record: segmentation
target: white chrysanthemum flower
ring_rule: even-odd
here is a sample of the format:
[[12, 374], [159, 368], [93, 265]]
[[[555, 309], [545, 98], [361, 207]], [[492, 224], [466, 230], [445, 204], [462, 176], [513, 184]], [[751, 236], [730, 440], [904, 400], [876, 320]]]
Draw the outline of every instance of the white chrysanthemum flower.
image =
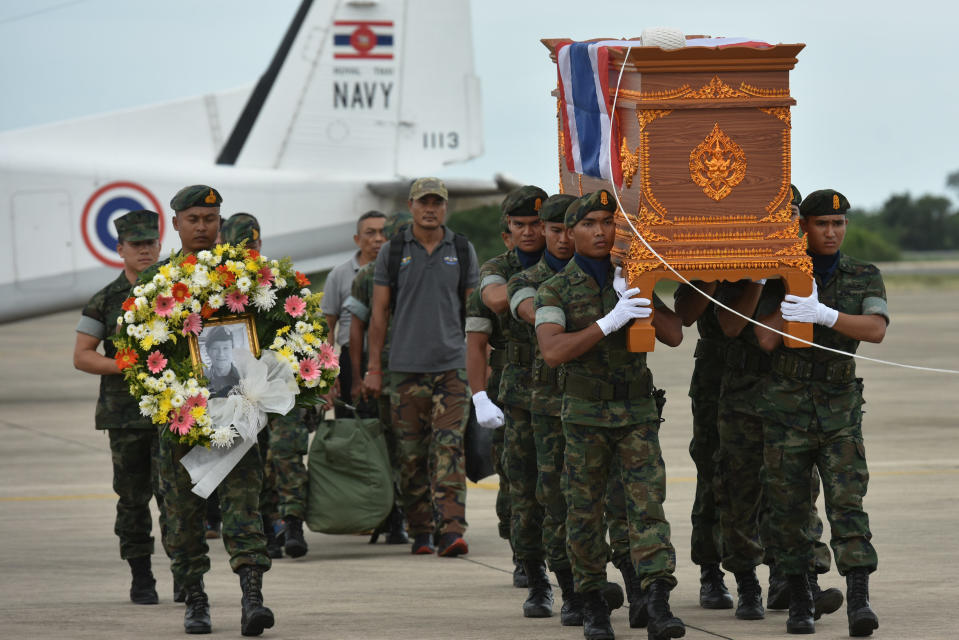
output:
[[207, 250], [203, 250], [197, 253], [197, 258], [200, 262], [209, 264], [212, 260], [214, 255], [211, 251]]
[[153, 339], [154, 343], [159, 344], [166, 342], [169, 338], [169, 330], [167, 324], [161, 319], [157, 319], [150, 323], [149, 330], [149, 334]]
[[142, 285], [138, 285], [134, 287], [132, 292], [134, 296], [138, 298], [144, 295], [144, 286]]
[[178, 381], [175, 381], [169, 384], [171, 390], [177, 395], [186, 397], [187, 393], [183, 384]]
[[157, 401], [154, 395], [143, 395], [139, 403], [140, 414], [147, 417], [152, 417], [157, 409]]
[[235, 431], [229, 426], [215, 428], [210, 436], [211, 444], [218, 447], [231, 447], [236, 435]]
[[144, 380], [144, 386], [149, 390], [155, 393], [159, 393], [166, 390], [167, 385], [162, 379], [154, 377], [149, 377]]
[[128, 336], [136, 338], [136, 336], [138, 327], [139, 326], [130, 324], [126, 328], [126, 332]]
[[321, 377], [317, 377], [310, 380], [304, 380], [303, 385], [307, 388], [315, 388], [319, 383], [321, 381]]
[[137, 325], [137, 334], [136, 336], [139, 341], [145, 338], [148, 332], [148, 328], [143, 324], [139, 324], [141, 325]]
[[312, 292], [309, 288], [304, 288], [300, 290], [300, 295], [304, 297], [306, 297], [310, 296]]
[[152, 279], [152, 283], [158, 287], [165, 287], [169, 282], [167, 278], [161, 273], [157, 273]]
[[153, 281], [144, 285], [144, 295], [149, 296], [156, 292], [157, 288]]
[[257, 287], [253, 294], [252, 301], [254, 306], [261, 311], [265, 311], [274, 307], [276, 302], [276, 293], [271, 287]]
[[190, 301], [190, 308], [193, 313], [200, 313], [202, 309], [202, 303], [197, 299], [195, 298]]
[[125, 314], [119, 316], [117, 316], [115, 324], [119, 325], [123, 324], [125, 320], [124, 319]]
[[205, 413], [199, 417], [196, 421], [198, 426], [205, 428], [210, 428], [212, 425], [212, 419]]
[[199, 392], [205, 399], [209, 399], [210, 393], [209, 389], [205, 387], [202, 387]]
[[281, 276], [277, 276], [275, 279], [274, 284], [278, 289], [282, 289], [286, 287], [287, 283], [286, 279]]
[[[122, 315], [122, 320], [127, 323], [133, 323], [135, 320], [135, 315], [133, 311], [127, 311]], [[119, 325], [119, 320], [118, 323]]]
[[[273, 277], [279, 276], [281, 272], [279, 268], [275, 266], [273, 266], [270, 270], [271, 273]], [[277, 261], [273, 261], [274, 264]]]
[[170, 369], [166, 369], [161, 373], [161, 378], [166, 385], [173, 384], [176, 380], [176, 374]]
[[191, 281], [193, 285], [199, 288], [204, 288], [209, 285], [209, 272], [204, 268], [198, 268], [193, 273], [191, 277]]
[[273, 274], [275, 276], [279, 274], [279, 261], [276, 259], [274, 259], [270, 261], [271, 271]]
[[185, 388], [189, 395], [196, 395], [200, 388], [197, 379], [190, 377], [185, 384]]
[[281, 336], [277, 336], [274, 340], [269, 349], [277, 350], [281, 349], [286, 343], [285, 339]]
[[171, 282], [175, 282], [180, 279], [180, 275], [181, 275], [179, 267], [170, 267], [169, 274]]
[[208, 425], [205, 425], [200, 427], [200, 434], [204, 436], [209, 436], [213, 433], [213, 429]]
[[148, 301], [146, 297], [141, 295], [136, 297], [134, 301], [135, 306], [139, 309], [148, 306]]
[[174, 408], [180, 408], [184, 404], [186, 400], [182, 394], [178, 393], [174, 393], [170, 400], [171, 404]]
[[223, 306], [224, 300], [223, 296], [219, 294], [215, 294], [210, 296], [207, 300], [207, 305], [212, 309], [218, 309]]
[[297, 321], [294, 328], [296, 333], [304, 333], [310, 331], [311, 327], [306, 322], [302, 321]]
[[248, 292], [252, 285], [252, 282], [250, 278], [246, 276], [242, 276], [236, 280], [236, 285], [239, 290], [244, 293]]

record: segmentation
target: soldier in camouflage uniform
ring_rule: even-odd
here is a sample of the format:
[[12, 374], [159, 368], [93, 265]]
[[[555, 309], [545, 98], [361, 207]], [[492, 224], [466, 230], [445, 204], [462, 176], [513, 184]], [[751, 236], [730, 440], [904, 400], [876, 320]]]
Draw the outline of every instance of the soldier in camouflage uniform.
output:
[[[187, 633], [210, 633], [211, 627], [208, 597], [204, 590], [202, 577], [210, 568], [204, 528], [205, 501], [192, 492], [192, 483], [189, 474], [179, 461], [191, 448], [176, 442], [162, 425], [159, 446], [159, 478], [167, 514], [166, 543], [170, 553], [175, 582], [183, 586], [186, 596], [184, 626]], [[258, 447], [252, 447], [218, 486], [218, 491], [223, 519], [223, 538], [233, 571], [239, 575], [242, 592], [241, 632], [245, 635], [257, 635], [274, 624], [273, 612], [262, 604], [262, 574], [271, 567], [259, 506], [263, 472]], [[173, 225], [181, 240], [181, 252], [191, 253], [211, 249], [215, 246], [219, 224], [220, 194], [207, 185], [195, 185], [182, 188], [169, 203], [174, 212]], [[156, 273], [156, 266], [142, 273], [139, 282], [148, 282]]]
[[[610, 255], [615, 236], [616, 201], [611, 193], [601, 190], [575, 200], [567, 210], [565, 220], [575, 244], [575, 257], [564, 269], [541, 285], [535, 296], [536, 332], [545, 362], [551, 366], [564, 365], [563, 396], [561, 414], [566, 444], [564, 463], [567, 475], [567, 543], [576, 589], [584, 598], [584, 636], [589, 640], [614, 638], [608, 612], [599, 591], [605, 579], [606, 552], [602, 526], [605, 488], [612, 460], [618, 458], [627, 504], [632, 557], [640, 582], [640, 593], [631, 605], [630, 626], [647, 626], [650, 639], [680, 637], [686, 632], [682, 621], [672, 615], [668, 601], [669, 592], [675, 585], [675, 552], [670, 541], [670, 529], [664, 513], [665, 473], [658, 437], [660, 421], [651, 374], [646, 365], [646, 355], [627, 352], [625, 326], [633, 319], [651, 316], [650, 299], [636, 297], [638, 289], [626, 289], [625, 280], [616, 277]], [[678, 345], [682, 338], [680, 319], [658, 302], [653, 322], [658, 338], [668, 345]]]
[[[552, 615], [552, 592], [544, 563], [545, 558], [543, 521], [544, 511], [536, 497], [537, 481], [537, 457], [529, 410], [534, 336], [531, 325], [510, 315], [507, 282], [513, 275], [536, 264], [541, 258], [545, 244], [539, 212], [548, 195], [541, 188], [530, 185], [509, 192], [501, 206], [502, 213], [508, 217], [514, 249], [485, 262], [480, 269], [480, 290], [483, 303], [497, 315], [506, 341], [506, 362], [499, 385], [498, 398], [504, 406], [504, 458], [510, 485], [511, 524], [510, 530], [512, 546], [517, 559], [523, 565], [528, 581], [528, 594], [523, 606], [524, 617], [548, 617]], [[477, 416], [481, 413], [482, 405], [477, 403]]]
[[[808, 634], [814, 631], [812, 595], [806, 574], [813, 558], [813, 544], [806, 532], [810, 503], [809, 480], [813, 468], [819, 468], [831, 532], [831, 543], [839, 572], [847, 578], [847, 612], [850, 636], [869, 636], [879, 623], [868, 601], [869, 574], [876, 569], [878, 561], [863, 503], [869, 479], [862, 433], [862, 380], [855, 377], [855, 361], [851, 357], [815, 348], [785, 349], [779, 335], [759, 327], [756, 334], [761, 347], [772, 352], [772, 371], [763, 387], [764, 459], [772, 530], [780, 542], [776, 549], [775, 563], [787, 577], [791, 595], [787, 632]], [[800, 205], [801, 226], [806, 235], [815, 277], [813, 294], [805, 298], [792, 295], [763, 296], [758, 311], [762, 323], [780, 329], [784, 320], [814, 323], [814, 343], [853, 354], [862, 340], [879, 343], [884, 337], [889, 318], [883, 279], [875, 266], [841, 254], [840, 249], [845, 234], [848, 200], [835, 190], [822, 190], [811, 193]], [[781, 287], [780, 281], [769, 281], [766, 288]]]
[[[351, 396], [357, 408], [358, 414], [364, 417], [378, 417], [386, 428], [385, 435], [394, 477], [395, 493], [394, 505], [385, 522], [372, 533], [370, 542], [375, 543], [381, 533], [386, 533], [386, 544], [405, 544], [409, 542], [405, 526], [405, 520], [401, 506], [401, 497], [399, 486], [400, 462], [397, 454], [396, 441], [391, 425], [388, 377], [384, 371], [384, 393], [374, 399], [363, 385], [367, 332], [373, 293], [374, 262], [369, 262], [358, 271], [351, 285], [351, 292], [344, 302], [344, 308], [351, 313], [349, 355], [352, 361], [351, 373], [352, 381]], [[400, 211], [387, 216], [382, 232], [387, 241], [412, 221], [410, 213]], [[388, 326], [380, 362], [388, 362], [389, 354], [390, 330]]]
[[[466, 335], [467, 339], [467, 369], [468, 381], [473, 392], [474, 407], [483, 402], [484, 396], [493, 406], [487, 419], [477, 419], [480, 426], [493, 429], [491, 436], [491, 455], [495, 471], [499, 479], [495, 509], [497, 514], [499, 536], [512, 546], [510, 533], [511, 527], [510, 486], [504, 462], [504, 437], [502, 404], [498, 399], [498, 390], [503, 369], [506, 363], [506, 343], [498, 317], [482, 301], [479, 290], [474, 290], [467, 301]], [[524, 568], [514, 553], [512, 557], [513, 567], [513, 586], [519, 588], [526, 588], [529, 583]], [[513, 242], [507, 215], [500, 214], [500, 234], [508, 253], [513, 250]], [[486, 380], [487, 365], [489, 369], [489, 376]]]
[[[77, 329], [74, 363], [77, 369], [102, 376], [95, 417], [95, 428], [108, 430], [113, 464], [113, 487], [118, 496], [115, 532], [120, 540], [120, 556], [130, 564], [132, 576], [130, 600], [138, 604], [157, 604], [158, 600], [151, 564], [154, 542], [149, 504], [151, 497], [156, 496], [159, 513], [161, 534], [165, 527], [165, 510], [156, 479], [157, 432], [150, 419], [142, 417], [136, 399], [132, 397], [115, 361], [116, 347], [109, 337], [115, 334], [118, 318], [124, 314], [122, 306], [140, 272], [156, 262], [160, 248], [157, 212], [141, 210], [130, 212], [115, 220], [118, 240], [117, 251], [123, 261], [124, 269], [113, 282], [96, 293], [84, 308]], [[104, 346], [103, 355], [96, 350], [102, 341]]]
[[[715, 463], [714, 458], [719, 447], [718, 438], [717, 415], [727, 339], [718, 324], [712, 302], [685, 283], [677, 287], [674, 297], [676, 311], [686, 327], [696, 323], [699, 335], [694, 354], [694, 366], [689, 389], [693, 420], [693, 436], [688, 448], [697, 470], [696, 492], [692, 509], [691, 558], [701, 569], [699, 605], [707, 609], [728, 609], [733, 607], [733, 600], [726, 587], [720, 567], [723, 545], [714, 489]], [[714, 294], [718, 283], [693, 282], [693, 284], [709, 296]]]

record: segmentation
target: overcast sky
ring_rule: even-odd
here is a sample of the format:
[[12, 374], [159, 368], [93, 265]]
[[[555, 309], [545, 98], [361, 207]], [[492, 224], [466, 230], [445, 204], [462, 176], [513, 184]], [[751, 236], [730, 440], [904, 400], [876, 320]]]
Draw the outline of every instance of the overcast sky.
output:
[[[744, 0], [680, 0], [649, 2], [607, 0], [530, 2], [486, 0], [472, 2], [475, 61], [482, 87], [485, 156], [441, 174], [489, 178], [497, 171], [550, 190], [556, 187], [555, 104], [549, 93], [555, 85], [555, 70], [539, 38], [564, 36], [574, 38], [638, 36], [646, 26], [671, 26], [688, 33], [749, 37], [775, 43], [806, 43], [791, 77], [791, 90], [798, 103], [793, 110], [793, 180], [804, 193], [829, 186], [844, 191], [854, 206], [875, 207], [895, 192], [946, 194], [945, 175], [959, 169], [959, 75], [954, 34], [959, 10], [952, 4], [929, 0], [893, 1], [837, 0], [796, 3]], [[0, 129], [8, 129], [223, 90], [253, 82], [265, 68], [300, 1], [287, 0], [0, 0]]]

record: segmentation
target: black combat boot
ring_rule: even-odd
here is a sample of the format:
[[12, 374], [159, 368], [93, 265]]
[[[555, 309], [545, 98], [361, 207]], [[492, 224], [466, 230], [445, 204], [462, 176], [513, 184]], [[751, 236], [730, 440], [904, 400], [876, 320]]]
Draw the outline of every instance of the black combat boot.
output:
[[143, 556], [141, 557], [128, 559], [128, 563], [131, 569], [132, 577], [132, 582], [130, 590], [130, 599], [133, 603], [146, 605], [153, 604], [158, 604], [158, 595], [155, 588], [156, 582], [152, 573], [150, 556]]
[[561, 610], [561, 624], [564, 626], [583, 626], [583, 599], [581, 594], [575, 592], [573, 575], [570, 568], [560, 569], [555, 571], [556, 578], [561, 590], [562, 598], [563, 602]]
[[588, 591], [582, 594], [583, 602], [583, 624], [584, 636], [586, 640], [616, 640], [610, 622], [609, 611], [602, 595], [599, 591]]
[[767, 598], [767, 608], [773, 610], [781, 610], [788, 609], [790, 597], [789, 585], [784, 574], [776, 568], [776, 564], [770, 564], [769, 583]]
[[818, 582], [818, 575], [812, 571], [808, 577], [814, 604], [814, 619], [818, 621], [823, 614], [830, 614], [838, 610], [842, 605], [844, 601], [842, 592], [836, 588], [821, 589]]
[[616, 583], [606, 581], [600, 589], [600, 592], [607, 605], [607, 608], [610, 613], [616, 609], [622, 607], [625, 601], [624, 590]]
[[522, 561], [529, 582], [528, 591], [528, 596], [523, 606], [524, 617], [533, 618], [551, 617], [553, 600], [552, 590], [543, 560], [538, 559]]
[[645, 628], [647, 621], [645, 602], [645, 595], [641, 585], [641, 580], [634, 568], [631, 560], [628, 556], [613, 563], [619, 570], [624, 580], [626, 596], [629, 606], [629, 619], [631, 628]]
[[237, 572], [239, 576], [242, 591], [241, 604], [242, 608], [241, 623], [241, 635], [246, 636], [258, 636], [267, 628], [271, 628], [274, 624], [274, 617], [272, 611], [263, 605], [263, 597], [261, 591], [263, 570], [260, 566], [244, 565]]
[[186, 585], [182, 588], [185, 595], [185, 603], [184, 626], [186, 634], [210, 634], [212, 628], [211, 624], [209, 600], [203, 589], [203, 582], [201, 580], [191, 585]]
[[181, 603], [185, 602], [186, 598], [186, 591], [181, 584], [179, 584], [174, 578], [173, 585], [173, 598], [174, 602]]
[[789, 616], [787, 622], [787, 632], [793, 634], [810, 634], [815, 633], [812, 596], [807, 573], [786, 576], [790, 593]]
[[762, 593], [755, 569], [735, 573], [738, 593], [738, 605], [735, 614], [736, 618], [744, 620], [759, 620], [764, 618], [765, 612], [762, 602]]
[[512, 559], [514, 565], [513, 578], [513, 586], [516, 588], [527, 588], [529, 584], [525, 569], [523, 565], [516, 557], [514, 552]]
[[304, 538], [302, 520], [295, 516], [285, 516], [283, 519], [283, 531], [285, 538], [284, 550], [287, 555], [292, 558], [297, 558], [306, 554], [308, 550], [307, 544]]
[[278, 559], [283, 557], [283, 551], [282, 544], [278, 541], [272, 519], [266, 516], [262, 518], [264, 533], [266, 537], [266, 543], [267, 555], [272, 559]]
[[409, 538], [406, 529], [406, 525], [404, 513], [397, 503], [393, 507], [387, 519], [388, 529], [386, 540], [386, 544], [405, 544], [409, 543]]
[[701, 607], [707, 609], [733, 609], [733, 599], [723, 580], [724, 575], [718, 563], [710, 563], [701, 566], [701, 583], [699, 601]]
[[669, 605], [669, 593], [672, 587], [665, 580], [657, 579], [648, 587], [646, 597], [648, 621], [647, 630], [649, 640], [664, 640], [672, 638], [679, 638], [685, 636], [685, 626], [682, 620], [672, 614]]
[[869, 573], [868, 569], [860, 567], [850, 570], [846, 576], [847, 590], [846, 594], [849, 635], [855, 637], [870, 636], [874, 630], [879, 627], [878, 617], [871, 608], [869, 601]]

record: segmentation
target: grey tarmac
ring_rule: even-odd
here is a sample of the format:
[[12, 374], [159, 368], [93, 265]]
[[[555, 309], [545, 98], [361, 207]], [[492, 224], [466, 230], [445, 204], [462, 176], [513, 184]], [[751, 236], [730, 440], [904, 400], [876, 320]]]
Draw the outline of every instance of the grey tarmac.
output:
[[[112, 526], [115, 508], [107, 436], [92, 427], [97, 378], [73, 370], [71, 359], [77, 311], [0, 326], [0, 576], [0, 636], [5, 638], [72, 639], [182, 638], [183, 605], [172, 603], [169, 565], [162, 553], [153, 557], [161, 603], [150, 607], [128, 602], [129, 568], [120, 558]], [[311, 552], [304, 558], [276, 560], [264, 579], [264, 596], [278, 622], [262, 638], [413, 639], [440, 638], [580, 640], [581, 628], [560, 626], [557, 603], [553, 619], [524, 619], [512, 584], [509, 546], [497, 536], [495, 476], [468, 488], [467, 507], [469, 555], [458, 559], [410, 556], [408, 546], [368, 545], [366, 536], [328, 536], [306, 532]], [[959, 487], [959, 376], [909, 371], [866, 362], [859, 365], [867, 399], [864, 433], [872, 479], [865, 501], [879, 557], [879, 569], [871, 580], [871, 599], [881, 623], [873, 638], [933, 640], [957, 637], [954, 606], [959, 599], [959, 583], [954, 572], [959, 557], [957, 491]], [[649, 359], [657, 383], [669, 392], [661, 438], [668, 476], [666, 509], [677, 553], [679, 586], [671, 597], [672, 610], [687, 623], [687, 638], [767, 639], [785, 637], [786, 612], [768, 612], [765, 621], [737, 621], [730, 611], [709, 611], [698, 608], [698, 570], [687, 560], [695, 473], [687, 451], [691, 428], [687, 390], [695, 338], [689, 331], [682, 346], [672, 350], [659, 345]], [[892, 291], [889, 296], [892, 319], [884, 345], [862, 345], [861, 354], [889, 360], [945, 368], [959, 367], [959, 295], [954, 291]], [[217, 637], [239, 637], [239, 585], [219, 540], [211, 543], [212, 570], [205, 579], [212, 606], [213, 632]], [[817, 622], [816, 639], [848, 638], [844, 609]], [[630, 630], [624, 609], [611, 616], [618, 639], [646, 639], [645, 630]], [[836, 571], [821, 577], [821, 585], [845, 588]], [[760, 578], [765, 591], [767, 571], [760, 566]]]

